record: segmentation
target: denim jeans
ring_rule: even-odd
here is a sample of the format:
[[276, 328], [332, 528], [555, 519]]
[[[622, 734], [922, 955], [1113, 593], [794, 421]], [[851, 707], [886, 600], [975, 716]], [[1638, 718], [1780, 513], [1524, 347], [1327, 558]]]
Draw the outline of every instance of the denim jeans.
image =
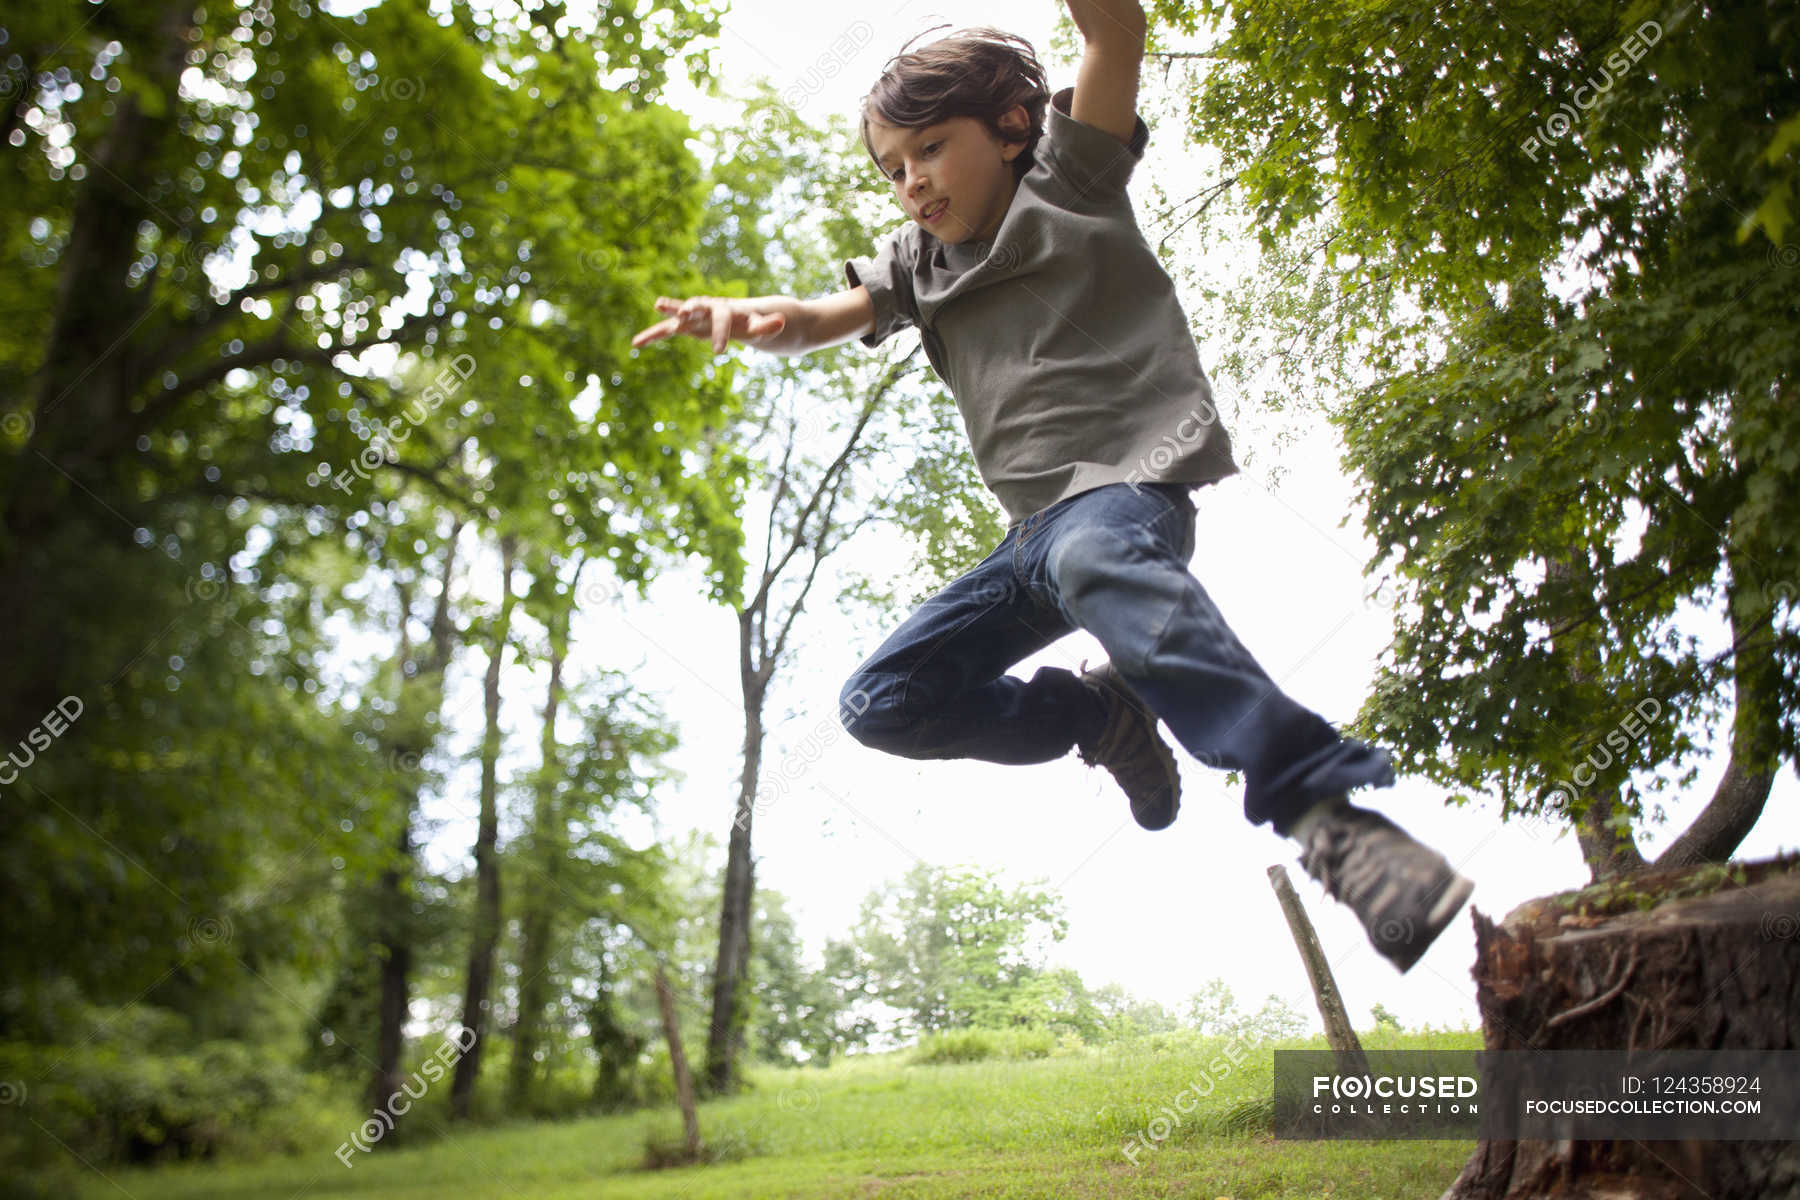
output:
[[893, 632], [843, 686], [839, 708], [847, 729], [866, 746], [914, 759], [971, 758], [1000, 763], [1035, 763], [1055, 759], [1098, 735], [1104, 709], [1093, 691], [1068, 669], [1044, 666], [1029, 680], [1006, 674], [1009, 667], [1080, 627], [1100, 641], [1115, 668], [1194, 757], [1207, 766], [1244, 772], [1246, 818], [1283, 827], [1322, 794], [1394, 783], [1387, 753], [1338, 733], [1326, 720], [1284, 694], [1234, 635], [1188, 566], [1195, 547], [1195, 508], [1186, 485], [1118, 483], [1069, 497], [1015, 524], [988, 558], [931, 598]]

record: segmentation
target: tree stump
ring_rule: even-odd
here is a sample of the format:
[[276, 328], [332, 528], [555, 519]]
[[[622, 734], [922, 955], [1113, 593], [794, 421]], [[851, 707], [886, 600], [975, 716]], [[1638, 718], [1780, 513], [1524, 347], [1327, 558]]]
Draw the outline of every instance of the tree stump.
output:
[[[1527, 902], [1496, 925], [1476, 911], [1477, 959], [1473, 972], [1488, 1050], [1567, 1049], [1639, 1050], [1654, 1049], [1789, 1050], [1800, 1048], [1800, 855], [1751, 863], [1651, 870], [1615, 882]], [[1744, 1141], [1483, 1141], [1441, 1200], [1698, 1200], [1800, 1196], [1800, 1142]]]

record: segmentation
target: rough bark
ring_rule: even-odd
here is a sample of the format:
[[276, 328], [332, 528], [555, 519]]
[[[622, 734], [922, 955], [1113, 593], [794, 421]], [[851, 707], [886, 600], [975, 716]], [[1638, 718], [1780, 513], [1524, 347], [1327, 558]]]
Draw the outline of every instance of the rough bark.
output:
[[1349, 1019], [1327, 959], [1311, 923], [1283, 865], [1275, 864], [1268, 868], [1267, 873], [1286, 918], [1310, 980], [1329, 1044], [1338, 1053], [1342, 1071], [1355, 1074], [1369, 1074], [1369, 1068], [1363, 1049]]
[[494, 958], [501, 928], [501, 884], [496, 853], [497, 829], [497, 761], [500, 749], [500, 677], [516, 597], [511, 588], [517, 541], [510, 533], [501, 538], [503, 592], [492, 636], [484, 684], [485, 727], [481, 753], [480, 815], [474, 853], [477, 895], [475, 919], [466, 978], [462, 1024], [474, 1035], [470, 1046], [457, 1061], [451, 1094], [452, 1116], [467, 1119], [482, 1061], [489, 1024], [490, 992]]
[[[1653, 869], [1616, 884], [1535, 900], [1517, 909], [1498, 926], [1476, 912], [1477, 960], [1474, 971], [1487, 1050], [1558, 1049], [1800, 1049], [1800, 943], [1788, 926], [1800, 906], [1800, 855], [1724, 868]], [[1800, 1142], [1483, 1141], [1442, 1200], [1538, 1200], [1606, 1197], [1621, 1200], [1719, 1200], [1800, 1194]]]

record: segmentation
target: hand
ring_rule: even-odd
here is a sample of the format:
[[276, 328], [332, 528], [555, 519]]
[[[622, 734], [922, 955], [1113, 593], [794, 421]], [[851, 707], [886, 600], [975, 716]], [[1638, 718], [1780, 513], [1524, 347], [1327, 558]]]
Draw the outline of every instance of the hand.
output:
[[746, 302], [720, 297], [695, 297], [680, 301], [660, 296], [654, 304], [658, 311], [674, 315], [637, 333], [631, 343], [633, 348], [680, 333], [712, 341], [714, 353], [723, 353], [730, 338], [735, 337], [749, 345], [759, 345], [768, 341], [784, 329], [788, 319], [783, 314], [754, 311], [740, 306]]

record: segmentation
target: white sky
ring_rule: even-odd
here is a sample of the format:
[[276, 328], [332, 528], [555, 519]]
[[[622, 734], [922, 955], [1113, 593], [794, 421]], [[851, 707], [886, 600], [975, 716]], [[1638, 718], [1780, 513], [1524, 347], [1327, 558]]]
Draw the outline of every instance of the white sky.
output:
[[[802, 627], [799, 669], [776, 685], [764, 771], [785, 776], [788, 787], [756, 820], [757, 884], [787, 894], [813, 955], [827, 936], [844, 934], [869, 888], [922, 862], [996, 867], [1012, 882], [1043, 878], [1065, 898], [1071, 931], [1051, 957], [1075, 967], [1092, 986], [1111, 981], [1175, 1007], [1213, 975], [1227, 979], [1246, 1009], [1274, 991], [1317, 1020], [1305, 975], [1264, 872], [1269, 863], [1285, 862], [1317, 926], [1354, 1021], [1366, 1026], [1371, 1004], [1383, 1003], [1409, 1025], [1480, 1023], [1469, 976], [1474, 942], [1467, 911], [1405, 978], [1374, 953], [1351, 912], [1330, 901], [1296, 864], [1293, 845], [1242, 819], [1241, 792], [1183, 755], [1183, 814], [1171, 829], [1154, 835], [1137, 829], [1109, 777], [1074, 758], [1032, 767], [904, 760], [861, 748], [840, 731], [834, 713], [839, 684], [887, 632], [847, 620], [822, 596]], [[1359, 708], [1391, 630], [1386, 610], [1366, 599], [1361, 567], [1370, 558], [1330, 432], [1317, 428], [1281, 454], [1282, 484], [1271, 489], [1257, 470], [1201, 491], [1195, 572], [1243, 640], [1290, 695], [1341, 724]], [[650, 599], [590, 607], [579, 620], [572, 669], [633, 667], [640, 685], [660, 691], [666, 711], [680, 723], [682, 783], [659, 796], [665, 834], [696, 826], [724, 839], [732, 816], [742, 730], [734, 614], [706, 603], [692, 573], [661, 578]], [[801, 0], [741, 0], [726, 21], [717, 62], [735, 91], [754, 73], [805, 93], [803, 114], [851, 113], [885, 61], [914, 33], [944, 21], [938, 0], [859, 10]], [[1586, 875], [1573, 837], [1498, 824], [1497, 803], [1447, 810], [1439, 790], [1412, 779], [1360, 797], [1451, 857], [1476, 883], [1473, 905], [1496, 919], [1525, 899], [1584, 883]], [[1073, 69], [1047, 57], [1058, 4], [968, 3], [955, 6], [955, 25], [993, 25], [1026, 35], [1045, 57], [1053, 89], [1073, 82]], [[1181, 166], [1198, 157], [1173, 128], [1156, 129], [1131, 189], [1141, 200], [1153, 181], [1177, 194]], [[1796, 779], [1786, 772], [1740, 855], [1761, 856], [1796, 845], [1774, 814], [1794, 811]], [[1687, 802], [1670, 806], [1672, 825], [1642, 837], [1647, 854], [1664, 845], [1709, 796], [1723, 763], [1702, 774]], [[1095, 641], [1079, 633], [1013, 669], [1026, 676], [1042, 661], [1070, 666], [1104, 657]], [[508, 726], [529, 730], [542, 692], [522, 677], [508, 688]], [[850, 550], [857, 566], [876, 571], [905, 550], [876, 532]], [[450, 816], [434, 847], [465, 861], [473, 820]], [[1260, 399], [1215, 376], [1224, 412], [1256, 413]], [[676, 89], [667, 99], [702, 122], [723, 119], [714, 107]], [[1201, 338], [1202, 362], [1219, 357]]]

